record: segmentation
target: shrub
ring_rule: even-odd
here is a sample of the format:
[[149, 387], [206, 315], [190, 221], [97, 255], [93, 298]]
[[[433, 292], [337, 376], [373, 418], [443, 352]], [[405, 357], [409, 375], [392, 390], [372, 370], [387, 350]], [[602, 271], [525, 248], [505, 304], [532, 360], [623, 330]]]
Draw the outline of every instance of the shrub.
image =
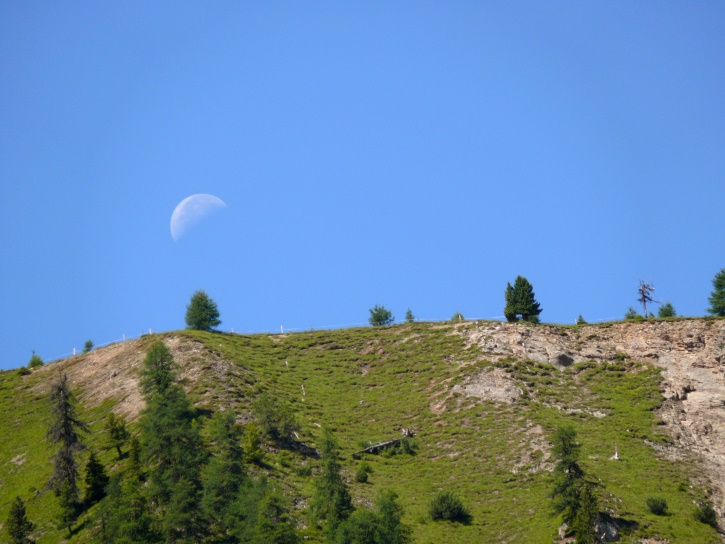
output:
[[43, 365], [44, 363], [41, 357], [36, 354], [35, 355], [34, 351], [29, 362], [28, 363], [28, 367], [32, 369], [33, 368], [39, 367]]
[[626, 320], [632, 320], [636, 318], [637, 317], [641, 317], [634, 308], [630, 306], [624, 316], [625, 321]]
[[31, 374], [31, 370], [29, 368], [25, 367], [21, 367], [17, 370], [17, 374], [21, 376], [25, 376], [26, 375]]
[[92, 340], [87, 340], [84, 345], [83, 353], [88, 353], [93, 350], [94, 344]]
[[450, 322], [457, 322], [464, 321], [465, 318], [464, 317], [460, 312], [456, 312], [451, 318]]
[[395, 319], [391, 311], [387, 309], [384, 306], [376, 305], [371, 309], [369, 311], [370, 313], [369, 322], [372, 327], [382, 326], [392, 325]]
[[451, 493], [447, 491], [441, 491], [432, 500], [429, 509], [429, 514], [434, 521], [444, 520], [453, 521], [463, 521], [469, 518], [470, 515], [463, 505], [461, 501]]
[[708, 525], [718, 530], [717, 514], [710, 503], [705, 503], [698, 506], [694, 514], [695, 520]]
[[584, 325], [588, 324], [587, 321], [583, 318], [582, 314], [579, 314], [579, 315], [576, 322], [577, 325]]
[[651, 513], [659, 516], [663, 516], [667, 515], [668, 506], [666, 500], [662, 498], [654, 497], [649, 497], [646, 502], [648, 508]]
[[368, 474], [372, 472], [372, 467], [366, 462], [362, 462], [355, 474], [355, 481], [359, 483], [364, 483], [368, 482]]

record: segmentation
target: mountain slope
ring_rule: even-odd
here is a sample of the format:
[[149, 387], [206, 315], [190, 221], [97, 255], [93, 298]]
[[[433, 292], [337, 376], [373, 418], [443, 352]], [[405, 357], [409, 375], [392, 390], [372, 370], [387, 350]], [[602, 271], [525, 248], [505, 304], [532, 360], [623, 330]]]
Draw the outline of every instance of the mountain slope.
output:
[[[552, 462], [549, 441], [558, 424], [570, 421], [579, 432], [585, 471], [602, 481], [597, 493], [602, 510], [639, 526], [620, 540], [628, 543], [654, 536], [672, 542], [720, 542], [717, 532], [693, 519], [694, 501], [702, 501], [711, 489], [717, 506], [721, 504], [723, 482], [720, 415], [725, 320], [683, 320], [595, 325], [569, 328], [496, 323], [418, 324], [279, 335], [248, 336], [192, 332], [167, 333], [129, 341], [51, 364], [22, 377], [11, 371], [0, 375], [0, 480], [0, 516], [3, 521], [16, 494], [28, 502], [28, 516], [38, 524], [38, 542], [59, 542], [64, 536], [54, 528], [55, 498], [41, 490], [49, 474], [51, 450], [43, 441], [46, 394], [54, 372], [65, 370], [79, 398], [81, 413], [95, 431], [86, 442], [101, 452], [102, 461], [113, 470], [115, 454], [103, 449], [102, 422], [111, 409], [134, 422], [143, 406], [136, 377], [149, 344], [161, 337], [182, 367], [185, 386], [196, 403], [209, 410], [233, 410], [241, 424], [251, 420], [251, 401], [264, 390], [292, 406], [302, 425], [298, 441], [314, 448], [324, 425], [333, 429], [342, 449], [344, 466], [356, 505], [369, 505], [380, 488], [397, 491], [417, 542], [550, 542], [557, 536], [558, 522], [549, 512]], [[268, 447], [266, 472], [294, 502], [299, 528], [314, 541], [321, 535], [306, 523], [303, 511], [314, 489], [305, 466], [316, 472], [317, 460], [301, 445], [295, 451]], [[366, 455], [373, 470], [369, 484], [354, 483], [352, 476], [359, 464], [351, 455], [368, 443], [399, 436], [403, 427], [416, 431], [417, 455]], [[470, 525], [431, 522], [426, 512], [432, 496], [442, 489], [458, 494], [473, 515]], [[671, 514], [667, 517], [653, 516], [646, 508], [646, 499], [653, 496], [666, 498]], [[73, 541], [93, 541], [93, 510]], [[621, 461], [610, 460], [616, 448]]]

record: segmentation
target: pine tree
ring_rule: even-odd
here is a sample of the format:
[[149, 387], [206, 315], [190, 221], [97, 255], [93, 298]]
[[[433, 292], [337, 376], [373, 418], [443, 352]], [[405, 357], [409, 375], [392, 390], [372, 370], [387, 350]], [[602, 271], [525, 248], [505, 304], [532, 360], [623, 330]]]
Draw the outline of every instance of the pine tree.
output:
[[708, 311], [711, 315], [720, 316], [725, 316], [725, 268], [722, 268], [715, 276], [713, 280], [713, 290], [708, 300], [710, 304]]
[[126, 428], [126, 423], [124, 417], [117, 417], [112, 411], [108, 416], [105, 426], [105, 430], [107, 435], [107, 442], [109, 446], [116, 449], [118, 454], [118, 459], [122, 459], [122, 452], [121, 448], [131, 436]]
[[153, 530], [153, 519], [149, 511], [147, 499], [143, 494], [140, 482], [133, 477], [124, 484], [120, 475], [115, 475], [110, 478], [107, 497], [101, 504], [101, 529], [100, 540], [106, 544], [123, 544], [155, 542], [159, 541], [159, 536]]
[[597, 544], [599, 541], [596, 534], [595, 525], [599, 519], [598, 507], [596, 497], [593, 492], [591, 484], [585, 483], [579, 489], [579, 507], [577, 511], [571, 527], [576, 539], [576, 544]]
[[57, 381], [51, 385], [49, 426], [46, 436], [51, 443], [59, 447], [53, 458], [53, 472], [48, 484], [58, 497], [62, 493], [69, 493], [74, 503], [78, 502], [77, 480], [78, 476], [78, 466], [75, 456], [84, 446], [80, 440], [80, 434], [88, 432], [88, 426], [78, 418], [75, 407], [74, 398], [67, 382], [67, 377], [66, 373], [59, 373]]
[[411, 529], [401, 521], [403, 510], [397, 501], [398, 496], [394, 491], [383, 490], [376, 499], [376, 507], [378, 519], [378, 544], [408, 544], [411, 540]]
[[532, 285], [527, 279], [518, 275], [513, 286], [508, 282], [505, 292], [505, 303], [504, 314], [508, 322], [515, 322], [519, 320], [519, 316], [524, 321], [535, 323], [539, 323], [539, 315], [542, 311], [540, 305], [536, 300]]
[[561, 514], [564, 522], [571, 526], [580, 507], [579, 489], [584, 477], [584, 473], [579, 464], [580, 446], [576, 441], [576, 432], [570, 424], [558, 428], [554, 438], [552, 454], [558, 461], [554, 468], [554, 488], [551, 495], [553, 500], [553, 510], [555, 514]]
[[134, 435], [131, 439], [129, 451], [129, 456], [128, 473], [131, 478], [137, 480], [142, 480], [143, 476], [141, 464], [141, 450], [140, 443], [137, 436]]
[[250, 421], [246, 426], [243, 438], [243, 443], [244, 457], [247, 462], [257, 464], [261, 462], [264, 457], [264, 451], [261, 447], [262, 443], [262, 434], [260, 430], [257, 426], [254, 421]]
[[221, 324], [219, 317], [219, 312], [216, 304], [202, 289], [194, 292], [188, 305], [185, 318], [187, 329], [209, 331]]
[[415, 317], [410, 309], [411, 308], [408, 308], [405, 315], [405, 319], [407, 323], [412, 323], [415, 321]]
[[9, 514], [5, 524], [6, 530], [10, 539], [13, 544], [32, 544], [35, 542], [29, 536], [35, 528], [35, 525], [27, 519], [25, 504], [19, 496], [16, 496], [11, 505]]
[[254, 544], [296, 544], [299, 540], [290, 522], [286, 506], [283, 498], [280, 492], [275, 489], [271, 489], [262, 500], [259, 506], [255, 530]]
[[331, 538], [335, 535], [338, 525], [349, 517], [353, 510], [351, 498], [348, 488], [341, 475], [341, 468], [339, 463], [337, 446], [330, 430], [325, 428], [323, 432], [321, 451], [322, 470], [315, 483], [315, 492], [311, 505], [313, 516], [327, 521], [327, 533]]
[[58, 497], [59, 511], [56, 518], [58, 529], [67, 528], [70, 536], [72, 536], [72, 527], [78, 515], [78, 511], [77, 492], [68, 480], [64, 480], [60, 485], [60, 488], [57, 494]]
[[104, 467], [98, 460], [94, 452], [91, 452], [89, 458], [85, 471], [85, 482], [86, 486], [85, 501], [87, 505], [91, 505], [102, 499], [105, 495], [105, 490], [109, 480]]
[[202, 476], [204, 482], [202, 504], [208, 519], [210, 520], [212, 532], [221, 535], [227, 534], [234, 526], [236, 511], [233, 504], [242, 491], [247, 481], [244, 465], [244, 452], [240, 445], [241, 434], [235, 424], [234, 415], [230, 412], [216, 413], [211, 423], [211, 439], [214, 445], [214, 453]]
[[171, 541], [196, 538], [206, 528], [198, 506], [201, 500], [201, 468], [205, 462], [206, 454], [195, 418], [195, 411], [182, 388], [176, 381], [176, 365], [167, 347], [161, 342], [157, 342], [148, 352], [141, 375], [141, 385], [147, 404], [138, 423], [141, 430], [143, 460], [149, 468], [149, 492], [151, 500], [163, 514], [162, 525], [166, 538]]

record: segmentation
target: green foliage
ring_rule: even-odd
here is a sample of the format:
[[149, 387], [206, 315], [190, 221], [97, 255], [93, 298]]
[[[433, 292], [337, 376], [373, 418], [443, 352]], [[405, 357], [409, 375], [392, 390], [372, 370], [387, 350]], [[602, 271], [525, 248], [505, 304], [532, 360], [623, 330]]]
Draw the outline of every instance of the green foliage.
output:
[[156, 394], [164, 394], [167, 389], [172, 386], [177, 376], [178, 371], [177, 366], [169, 349], [162, 341], [156, 341], [147, 352], [140, 375], [140, 379], [141, 391], [146, 397], [150, 397]]
[[78, 418], [73, 394], [68, 385], [66, 373], [60, 372], [55, 382], [51, 384], [48, 426], [46, 437], [52, 444], [59, 447], [53, 457], [53, 472], [48, 484], [59, 497], [61, 493], [70, 494], [73, 504], [78, 502], [77, 482], [78, 476], [78, 465], [75, 457], [84, 446], [80, 440], [80, 435], [89, 431], [88, 426]]
[[718, 525], [717, 514], [713, 508], [711, 504], [706, 502], [698, 506], [695, 511], [694, 515], [694, 519], [697, 521], [710, 526], [718, 530]]
[[447, 491], [441, 491], [432, 498], [429, 508], [429, 514], [432, 520], [437, 521], [443, 520], [452, 521], [466, 521], [470, 515], [459, 498]]
[[260, 504], [257, 516], [256, 528], [256, 533], [253, 544], [296, 544], [299, 540], [290, 522], [287, 505], [281, 493], [276, 489], [272, 489], [265, 495]]
[[93, 350], [94, 345], [93, 341], [89, 339], [89, 340], [86, 341], [84, 345], [83, 353], [88, 353]]
[[359, 483], [368, 483], [368, 476], [372, 471], [372, 467], [366, 462], [362, 462], [358, 468], [355, 474], [355, 481]]
[[508, 322], [515, 322], [521, 319], [528, 322], [539, 323], [539, 316], [542, 311], [539, 302], [536, 301], [532, 285], [527, 279], [518, 275], [513, 286], [508, 282], [505, 292], [505, 303], [504, 314]]
[[415, 317], [410, 309], [411, 308], [408, 308], [405, 315], [405, 321], [408, 323], [412, 323], [415, 321]]
[[576, 544], [598, 544], [599, 540], [595, 531], [595, 524], [599, 519], [598, 504], [590, 484], [586, 483], [579, 488], [579, 506], [572, 524], [571, 528], [576, 540]]
[[58, 512], [56, 516], [56, 524], [59, 529], [67, 528], [70, 537], [72, 534], [72, 527], [79, 513], [77, 498], [77, 492], [68, 480], [63, 480], [57, 492], [58, 504]]
[[219, 317], [219, 312], [216, 304], [202, 289], [194, 292], [188, 305], [185, 318], [187, 329], [206, 331], [210, 331], [221, 324]]
[[243, 442], [244, 458], [246, 462], [257, 464], [261, 463], [264, 457], [264, 451], [261, 447], [262, 443], [262, 433], [254, 421], [250, 421], [246, 426], [243, 438]]
[[575, 519], [580, 506], [580, 500], [579, 489], [583, 481], [584, 473], [579, 464], [579, 459], [581, 446], [576, 441], [576, 432], [572, 425], [561, 425], [557, 429], [553, 442], [552, 455], [557, 461], [554, 470], [554, 488], [551, 495], [553, 500], [552, 507], [554, 513], [562, 515], [563, 521], [571, 526]]
[[5, 523], [5, 528], [12, 544], [32, 544], [35, 542], [29, 537], [35, 528], [35, 525], [27, 519], [25, 505], [20, 496], [16, 496], [11, 505], [8, 517]]
[[624, 316], [625, 321], [626, 320], [633, 320], [637, 318], [638, 317], [642, 318], [641, 317], [634, 308], [630, 306]]
[[717, 316], [725, 316], [725, 267], [717, 273], [713, 279], [713, 291], [708, 299], [710, 306], [707, 310], [709, 314]]
[[658, 318], [667, 318], [676, 317], [676, 312], [674, 306], [668, 300], [665, 304], [661, 305], [658, 311]]
[[140, 442], [137, 436], [135, 435], [131, 437], [129, 451], [128, 474], [132, 479], [139, 480], [143, 478], [141, 462], [141, 449]]
[[122, 452], [121, 447], [128, 441], [130, 434], [127, 429], [125, 419], [122, 417], [117, 417], [112, 411], [108, 416], [106, 421], [105, 428], [108, 446], [117, 449], [118, 459], [122, 459]]
[[141, 484], [137, 479], [131, 478], [123, 482], [121, 475], [117, 474], [111, 477], [108, 487], [108, 494], [106, 498], [101, 504], [101, 523], [100, 540], [105, 544], [159, 542], [160, 536], [154, 529], [154, 520], [149, 510], [149, 506]]
[[211, 422], [211, 431], [210, 435], [213, 445], [213, 454], [203, 473], [203, 492], [202, 505], [211, 525], [211, 529], [214, 534], [222, 535], [232, 530], [236, 518], [235, 501], [247, 483], [244, 464], [244, 453], [240, 445], [241, 433], [235, 424], [234, 415], [230, 411], [222, 413], [217, 412]]
[[666, 499], [659, 497], [649, 497], [646, 502], [647, 507], [651, 513], [659, 516], [663, 516], [667, 515], [668, 511], [668, 507]]
[[154, 504], [162, 515], [161, 529], [167, 540], [172, 542], [197, 539], [206, 530], [202, 512], [198, 505], [201, 501], [202, 486], [200, 473], [206, 459], [206, 453], [195, 418], [196, 413], [184, 390], [175, 380], [175, 362], [163, 343], [157, 342], [148, 351], [143, 370], [141, 384], [146, 400], [146, 407], [142, 412], [139, 424], [142, 446], [142, 460], [148, 465], [149, 503]]
[[97, 458], [94, 452], [91, 452], [85, 470], [85, 482], [86, 486], [85, 495], [85, 501], [86, 505], [91, 505], [101, 500], [105, 495], [105, 489], [109, 480], [104, 467]]
[[342, 477], [337, 444], [329, 428], [324, 428], [321, 443], [321, 472], [315, 481], [315, 492], [311, 504], [311, 513], [316, 520], [327, 520], [327, 532], [330, 537], [334, 536], [339, 525], [349, 517], [353, 510], [352, 501], [348, 488]]
[[300, 426], [295, 417], [293, 412], [287, 403], [278, 398], [274, 398], [264, 391], [253, 403], [253, 411], [255, 419], [259, 424], [264, 433], [272, 440], [277, 441], [291, 440], [293, 432], [300, 430]]
[[403, 510], [397, 501], [398, 495], [392, 491], [382, 491], [376, 499], [374, 511], [363, 508], [352, 513], [349, 518], [338, 527], [335, 539], [335, 544], [408, 544], [411, 540], [411, 529], [401, 521]]
[[23, 376], [29, 375], [33, 373], [32, 372], [29, 368], [25, 367], [21, 367], [16, 371], [18, 375]]
[[393, 324], [395, 319], [391, 311], [380, 305], [376, 305], [371, 309], [369, 310], [370, 314], [369, 321], [370, 325], [374, 327], [387, 326]]
[[27, 366], [31, 369], [39, 367], [43, 365], [44, 363], [41, 357], [33, 352], [33, 353], [30, 360], [29, 361]]
[[450, 321], [454, 323], [457, 322], [464, 321], [464, 317], [462, 313], [458, 312], [454, 313], [450, 320]]
[[576, 324], [579, 325], [584, 325], [588, 324], [587, 322], [582, 315], [583, 314], [579, 314], [578, 318], [577, 316]]

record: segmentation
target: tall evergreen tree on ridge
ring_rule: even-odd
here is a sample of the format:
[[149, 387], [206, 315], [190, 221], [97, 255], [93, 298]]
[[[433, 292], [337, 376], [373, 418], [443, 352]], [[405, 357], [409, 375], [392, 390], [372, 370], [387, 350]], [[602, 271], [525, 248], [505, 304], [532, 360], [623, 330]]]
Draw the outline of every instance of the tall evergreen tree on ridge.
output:
[[519, 320], [519, 315], [522, 320], [534, 323], [539, 323], [539, 315], [542, 311], [539, 302], [536, 301], [532, 285], [527, 279], [518, 275], [513, 286], [508, 282], [505, 292], [505, 303], [504, 314], [508, 322], [515, 322]]
[[202, 290], [197, 290], [192, 296], [186, 312], [185, 320], [188, 329], [206, 331], [210, 331], [221, 324], [219, 317], [219, 312], [216, 303]]

